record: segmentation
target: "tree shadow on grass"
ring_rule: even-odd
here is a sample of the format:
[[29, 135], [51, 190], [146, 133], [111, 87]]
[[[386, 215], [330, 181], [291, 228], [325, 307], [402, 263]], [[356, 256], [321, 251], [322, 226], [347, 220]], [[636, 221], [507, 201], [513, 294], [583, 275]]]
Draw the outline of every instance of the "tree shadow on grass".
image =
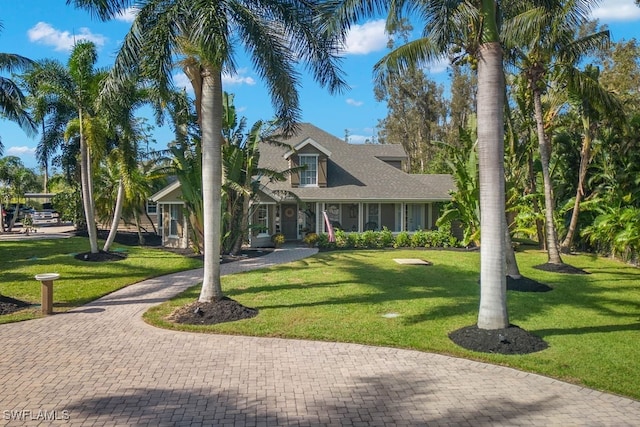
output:
[[[373, 265], [360, 257], [348, 252], [341, 252], [336, 254], [323, 254], [313, 258], [314, 262], [308, 265], [305, 270], [306, 277], [297, 277], [303, 283], [281, 284], [267, 284], [260, 286], [250, 286], [229, 290], [227, 294], [234, 297], [243, 294], [257, 294], [261, 292], [307, 290], [311, 291], [322, 288], [331, 288], [342, 289], [350, 285], [365, 287], [365, 291], [355, 291], [351, 294], [343, 292], [335, 292], [336, 296], [329, 296], [314, 300], [310, 297], [300, 298], [301, 302], [292, 303], [256, 304], [255, 307], [261, 309], [307, 307], [348, 304], [360, 304], [373, 305], [396, 301], [405, 301], [421, 299], [430, 299], [434, 301], [456, 301], [451, 304], [444, 302], [442, 310], [435, 308], [438, 316], [453, 316], [475, 307], [477, 291], [473, 289], [473, 272], [454, 271], [459, 279], [459, 283], [452, 283], [448, 280], [454, 272], [449, 266], [436, 265], [427, 267], [420, 265], [409, 265], [401, 266], [392, 261], [388, 265]], [[341, 277], [337, 280], [323, 273], [332, 262], [340, 257], [340, 271], [347, 273], [348, 278]], [[271, 268], [267, 271], [277, 276], [297, 269], [296, 265], [286, 265]], [[421, 321], [418, 317], [407, 317], [402, 320], [412, 324]], [[435, 312], [431, 311], [426, 316], [432, 317]], [[349, 261], [345, 267], [344, 259]], [[312, 276], [312, 282], [307, 277]]]
[[[455, 262], [457, 256], [479, 256], [475, 254], [451, 254], [451, 260], [444, 262], [428, 251], [420, 251], [420, 257], [434, 261], [434, 265], [427, 268], [423, 266], [399, 266], [387, 258], [375, 265], [367, 259], [368, 251], [343, 251], [332, 253], [322, 253], [308, 260], [298, 279], [299, 283], [267, 285], [230, 290], [229, 294], [237, 295], [282, 290], [340, 287], [353, 283], [366, 286], [367, 291], [327, 296], [317, 300], [298, 298], [296, 303], [257, 304], [256, 308], [280, 308], [348, 304], [381, 304], [389, 302], [423, 299], [431, 304], [420, 313], [404, 317], [402, 321], [408, 325], [440, 318], [477, 313], [480, 288], [477, 283], [478, 269], [466, 269], [470, 262]], [[623, 318], [637, 315], [640, 305], [638, 301], [619, 299], [606, 294], [613, 289], [598, 284], [604, 279], [598, 274], [584, 275], [554, 275], [552, 283], [554, 292], [509, 292], [509, 310], [514, 321], [519, 323], [550, 310], [564, 306], [583, 309]], [[296, 264], [272, 267], [268, 272], [289, 274], [297, 268]], [[343, 276], [337, 276], [337, 280], [333, 281], [326, 266], [338, 266]], [[634, 284], [625, 287], [631, 290], [635, 285], [634, 278], [640, 279], [640, 275], [624, 274], [623, 280]], [[410, 257], [416, 254], [412, 251], [394, 251], [389, 257]], [[530, 277], [538, 284], [537, 276], [534, 272]], [[442, 251], [436, 251], [440, 254], [448, 254]]]
[[573, 328], [553, 328], [532, 330], [534, 331], [531, 332], [541, 336], [564, 335], [578, 335], [600, 333], [608, 333], [626, 331], [640, 331], [640, 323], [631, 323], [631, 324], [597, 326], [592, 326]]

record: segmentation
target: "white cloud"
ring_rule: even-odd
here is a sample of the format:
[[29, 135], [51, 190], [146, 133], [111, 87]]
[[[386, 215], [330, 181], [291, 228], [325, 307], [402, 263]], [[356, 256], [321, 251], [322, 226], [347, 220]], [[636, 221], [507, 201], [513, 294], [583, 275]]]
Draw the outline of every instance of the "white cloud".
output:
[[[235, 75], [231, 76], [227, 74], [223, 74], [222, 79], [223, 85], [240, 85], [245, 84], [251, 86], [256, 84], [256, 80], [249, 76], [246, 76], [247, 70], [243, 68], [239, 70]], [[193, 94], [193, 88], [189, 78], [185, 73], [179, 72], [173, 76], [173, 80], [176, 87], [185, 89], [191, 94]]]
[[181, 72], [173, 76], [173, 80], [176, 87], [179, 88], [184, 89], [191, 94], [193, 94], [193, 88], [189, 78], [188, 79], [187, 75]]
[[129, 23], [133, 22], [135, 18], [139, 11], [139, 9], [135, 7], [129, 7], [124, 10], [117, 15], [115, 17], [116, 20]]
[[29, 41], [49, 46], [53, 46], [56, 51], [70, 51], [76, 42], [82, 40], [92, 41], [96, 46], [101, 47], [106, 43], [107, 38], [99, 34], [93, 34], [88, 28], [84, 27], [79, 28], [77, 34], [66, 31], [59, 30], [44, 22], [38, 22], [35, 26], [28, 30]]
[[29, 147], [25, 146], [11, 146], [13, 147], [8, 147], [7, 151], [7, 155], [14, 156], [30, 155], [35, 155], [36, 148]]
[[385, 32], [385, 20], [377, 20], [375, 21], [370, 21], [364, 24], [352, 26], [347, 36], [343, 50], [344, 54], [363, 55], [382, 50], [387, 46], [388, 36]]
[[354, 99], [350, 98], [349, 97], [346, 101], [347, 104], [352, 106], [359, 107], [363, 105], [364, 104], [362, 101], [358, 101]]
[[599, 19], [606, 22], [619, 21], [634, 21], [640, 19], [640, 8], [635, 4], [634, 0], [604, 0], [599, 6], [594, 9], [592, 14], [593, 18]]
[[249, 76], [246, 76], [247, 70], [246, 68], [237, 70], [237, 74], [231, 75], [225, 73], [222, 77], [222, 81], [223, 85], [240, 85], [245, 84], [251, 86], [256, 84], [256, 80]]
[[450, 64], [449, 59], [445, 56], [439, 59], [435, 62], [426, 67], [426, 68], [430, 73], [435, 74], [441, 73], [445, 71], [446, 71]]

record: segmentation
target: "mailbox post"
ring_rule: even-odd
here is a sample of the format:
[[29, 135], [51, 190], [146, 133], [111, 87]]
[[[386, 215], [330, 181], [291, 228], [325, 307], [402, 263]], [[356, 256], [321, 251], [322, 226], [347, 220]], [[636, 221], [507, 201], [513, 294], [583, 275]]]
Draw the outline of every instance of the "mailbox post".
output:
[[53, 286], [54, 280], [58, 279], [61, 276], [57, 273], [44, 273], [35, 275], [35, 279], [41, 282], [41, 304], [42, 314], [48, 315], [53, 313]]

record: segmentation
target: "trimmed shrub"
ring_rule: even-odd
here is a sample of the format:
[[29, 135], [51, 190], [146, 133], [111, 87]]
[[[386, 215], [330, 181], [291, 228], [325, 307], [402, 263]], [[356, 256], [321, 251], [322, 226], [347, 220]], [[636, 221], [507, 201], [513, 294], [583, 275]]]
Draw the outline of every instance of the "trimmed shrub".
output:
[[329, 238], [328, 234], [324, 233], [318, 236], [317, 244], [320, 249], [333, 249], [337, 248], [335, 242], [329, 242]]
[[413, 248], [422, 247], [426, 247], [428, 240], [428, 236], [427, 231], [420, 230], [416, 230], [411, 237], [410, 246]]
[[377, 232], [378, 237], [377, 242], [377, 247], [382, 248], [393, 247], [394, 245], [395, 239], [391, 231], [387, 227], [383, 227], [382, 231]]
[[284, 234], [280, 233], [277, 233], [273, 235], [272, 234], [271, 239], [272, 241], [276, 247], [280, 247], [283, 243], [284, 244], [286, 239], [285, 238]]
[[411, 246], [411, 238], [408, 232], [404, 231], [402, 231], [396, 236], [395, 241], [393, 246], [396, 248], [404, 247], [408, 247]]
[[324, 234], [318, 235], [317, 240], [318, 247], [324, 249], [351, 249], [355, 248], [362, 249], [378, 249], [390, 247], [399, 248], [407, 247], [418, 248], [441, 247], [456, 247], [460, 245], [459, 241], [451, 233], [451, 229], [450, 224], [445, 224], [439, 228], [441, 229], [428, 231], [424, 230], [419, 230], [410, 235], [407, 231], [402, 231], [394, 238], [393, 233], [386, 228], [380, 231], [375, 231], [369, 230], [362, 233], [347, 233], [342, 230], [336, 230], [335, 237], [337, 242], [333, 243], [328, 241], [328, 235]]
[[318, 242], [319, 238], [318, 234], [314, 233], [307, 233], [303, 239], [303, 242], [308, 245], [306, 246], [313, 247]]
[[377, 232], [372, 230], [368, 230], [360, 234], [359, 243], [359, 247], [364, 248], [375, 248], [379, 245], [377, 243], [378, 241]]
[[346, 232], [340, 229], [336, 229], [335, 231], [336, 247], [341, 249], [348, 248], [349, 246], [348, 236]]

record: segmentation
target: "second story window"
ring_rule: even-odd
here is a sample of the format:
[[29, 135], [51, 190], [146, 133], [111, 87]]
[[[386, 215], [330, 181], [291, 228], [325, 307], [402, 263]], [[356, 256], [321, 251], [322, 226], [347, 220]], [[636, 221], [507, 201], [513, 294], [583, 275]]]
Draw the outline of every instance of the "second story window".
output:
[[299, 165], [306, 168], [300, 171], [300, 186], [318, 186], [318, 155], [299, 155]]

